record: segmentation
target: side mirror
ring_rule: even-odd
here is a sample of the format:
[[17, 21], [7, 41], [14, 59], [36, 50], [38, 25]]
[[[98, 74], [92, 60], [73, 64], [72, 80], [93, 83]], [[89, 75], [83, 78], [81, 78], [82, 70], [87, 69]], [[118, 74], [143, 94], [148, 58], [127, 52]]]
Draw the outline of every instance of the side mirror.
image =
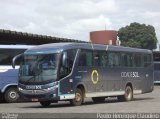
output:
[[23, 54], [18, 54], [20, 55], [16, 55], [12, 60], [12, 67], [15, 68], [15, 66], [16, 60], [23, 56]]
[[62, 59], [62, 66], [67, 67], [67, 52], [63, 52]]

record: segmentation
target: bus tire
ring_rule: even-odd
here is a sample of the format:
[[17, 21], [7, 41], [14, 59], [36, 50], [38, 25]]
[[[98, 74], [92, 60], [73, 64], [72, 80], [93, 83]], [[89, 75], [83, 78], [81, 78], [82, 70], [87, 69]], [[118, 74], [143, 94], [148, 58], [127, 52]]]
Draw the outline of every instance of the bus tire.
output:
[[70, 101], [71, 105], [76, 106], [80, 106], [83, 102], [83, 97], [84, 99], [82, 91], [78, 88], [77, 87], [75, 94], [75, 98], [71, 100]]
[[92, 99], [94, 103], [103, 103], [105, 101], [105, 97], [93, 97]]
[[125, 94], [120, 96], [118, 96], [118, 100], [121, 101], [131, 101], [133, 98], [133, 90], [131, 86], [127, 85], [125, 89]]
[[12, 103], [17, 102], [20, 96], [19, 97], [18, 89], [16, 87], [13, 87], [9, 88], [5, 91], [4, 96], [5, 101], [8, 103]]
[[49, 101], [41, 101], [40, 103], [43, 107], [47, 107], [52, 103]]
[[3, 97], [4, 97], [2, 93], [0, 93], [0, 103], [4, 101]]

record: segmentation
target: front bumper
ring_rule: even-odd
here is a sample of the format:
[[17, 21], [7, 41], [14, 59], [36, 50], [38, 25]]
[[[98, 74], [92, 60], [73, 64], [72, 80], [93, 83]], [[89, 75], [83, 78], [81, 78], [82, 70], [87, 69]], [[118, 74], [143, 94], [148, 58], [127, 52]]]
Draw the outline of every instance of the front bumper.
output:
[[20, 97], [25, 100], [34, 101], [52, 101], [52, 102], [60, 100], [60, 96], [59, 98], [58, 94], [56, 90], [54, 91], [48, 91], [48, 92], [41, 90], [22, 90], [24, 91], [19, 91]]

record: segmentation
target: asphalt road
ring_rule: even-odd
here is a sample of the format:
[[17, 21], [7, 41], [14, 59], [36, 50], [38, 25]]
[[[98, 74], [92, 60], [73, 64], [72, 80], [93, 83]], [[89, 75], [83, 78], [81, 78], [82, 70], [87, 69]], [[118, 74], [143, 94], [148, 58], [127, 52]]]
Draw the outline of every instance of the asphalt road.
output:
[[106, 99], [105, 103], [97, 104], [93, 103], [91, 99], [90, 98], [86, 99], [84, 104], [80, 106], [72, 106], [68, 103], [70, 102], [59, 102], [58, 104], [56, 103], [51, 104], [51, 106], [47, 108], [43, 108], [38, 102], [34, 103], [26, 102], [28, 103], [0, 103], [0, 113], [42, 113], [40, 114], [49, 113], [160, 113], [160, 85], [158, 85], [154, 87], [154, 91], [152, 93], [137, 95], [134, 96], [134, 100], [129, 102], [118, 102], [116, 98], [112, 98]]

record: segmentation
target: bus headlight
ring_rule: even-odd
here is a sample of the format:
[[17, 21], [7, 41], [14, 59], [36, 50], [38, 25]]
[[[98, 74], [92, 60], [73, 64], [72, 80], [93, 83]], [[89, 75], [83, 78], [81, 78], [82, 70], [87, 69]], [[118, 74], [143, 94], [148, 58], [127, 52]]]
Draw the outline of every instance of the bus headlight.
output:
[[59, 85], [56, 85], [54, 86], [46, 89], [49, 90], [54, 90], [59, 87], [57, 86]]
[[18, 90], [20, 91], [24, 90], [22, 88], [18, 87]]

